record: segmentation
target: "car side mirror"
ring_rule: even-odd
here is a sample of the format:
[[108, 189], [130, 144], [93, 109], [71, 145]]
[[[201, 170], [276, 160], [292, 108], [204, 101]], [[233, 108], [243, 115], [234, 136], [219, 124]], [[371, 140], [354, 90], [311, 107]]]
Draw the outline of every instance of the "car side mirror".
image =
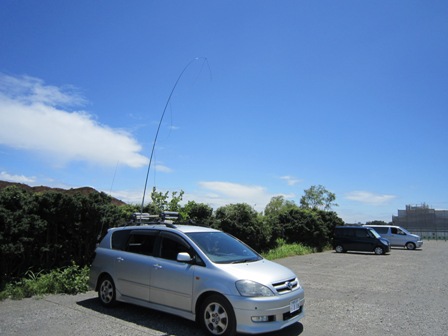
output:
[[179, 262], [186, 262], [188, 263], [192, 261], [192, 259], [190, 255], [188, 254], [190, 253], [184, 252], [180, 252], [179, 254], [178, 252], [177, 259], [175, 259]]

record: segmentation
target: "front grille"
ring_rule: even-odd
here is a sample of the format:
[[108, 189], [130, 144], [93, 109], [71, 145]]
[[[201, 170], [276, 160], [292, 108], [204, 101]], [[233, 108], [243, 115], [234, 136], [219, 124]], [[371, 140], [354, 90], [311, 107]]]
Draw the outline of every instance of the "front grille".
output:
[[298, 315], [302, 312], [303, 308], [303, 306], [300, 307], [300, 308], [292, 313], [288, 312], [283, 314], [283, 320], [285, 321], [290, 319]]
[[272, 284], [273, 286], [276, 290], [278, 294], [284, 294], [293, 291], [298, 288], [299, 283], [297, 278], [294, 278]]

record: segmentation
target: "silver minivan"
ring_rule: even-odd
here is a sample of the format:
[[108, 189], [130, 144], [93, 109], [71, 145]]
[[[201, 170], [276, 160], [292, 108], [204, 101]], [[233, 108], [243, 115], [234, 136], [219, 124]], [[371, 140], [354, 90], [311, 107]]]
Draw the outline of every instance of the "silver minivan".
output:
[[405, 229], [401, 227], [397, 226], [385, 225], [370, 225], [366, 224], [365, 226], [372, 228], [382, 237], [388, 240], [391, 246], [400, 247], [405, 247], [410, 250], [413, 250], [422, 246], [423, 242], [419, 236], [411, 233]]
[[90, 273], [89, 286], [97, 291], [100, 302], [107, 307], [112, 306], [118, 301], [125, 302], [177, 315], [198, 322], [209, 335], [234, 335], [238, 332], [252, 334], [276, 331], [298, 322], [304, 315], [304, 291], [297, 277], [290, 269], [265, 259], [252, 249], [234, 237], [221, 231], [199, 226], [171, 224], [150, 224], [109, 229], [97, 248]]

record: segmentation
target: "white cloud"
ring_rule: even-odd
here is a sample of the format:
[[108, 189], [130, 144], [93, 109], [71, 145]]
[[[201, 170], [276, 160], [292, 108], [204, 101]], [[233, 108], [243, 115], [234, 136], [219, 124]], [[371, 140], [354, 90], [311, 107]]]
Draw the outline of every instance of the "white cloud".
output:
[[162, 164], [156, 164], [154, 168], [155, 168], [156, 171], [165, 173], [169, 173], [173, 172], [173, 169], [170, 168]]
[[303, 181], [292, 176], [287, 175], [285, 176], [281, 176], [280, 179], [284, 180], [289, 186], [293, 186]]
[[140, 144], [128, 133], [119, 129], [113, 129], [97, 122], [85, 111], [68, 111], [66, 107], [82, 104], [85, 100], [72, 90], [45, 85], [41, 80], [29, 77], [14, 77], [0, 74], [0, 144], [14, 148], [35, 152], [51, 157], [52, 161], [61, 164], [71, 161], [84, 161], [95, 164], [115, 166], [117, 162], [132, 167], [141, 167], [148, 163], [148, 159], [140, 153], [142, 149]]
[[[136, 191], [122, 190], [119, 190], [110, 192], [103, 191], [106, 193], [111, 195], [111, 196], [116, 198], [126, 203], [131, 204], [136, 204], [140, 205], [141, 204], [143, 195], [143, 191]], [[148, 198], [145, 202], [146, 205], [149, 201]], [[145, 195], [148, 197], [148, 194]]]
[[265, 188], [258, 186], [251, 186], [233, 183], [227, 182], [220, 182], [216, 181], [214, 182], [200, 182], [200, 184], [203, 188], [217, 192], [222, 195], [227, 197], [236, 198], [236, 199], [241, 198], [245, 199], [249, 197], [255, 197], [261, 194], [265, 194]]
[[397, 197], [395, 195], [379, 194], [375, 194], [370, 192], [364, 191], [354, 191], [345, 195], [345, 198], [351, 200], [363, 203], [374, 205], [381, 205]]
[[35, 177], [29, 177], [22, 175], [12, 175], [4, 171], [3, 171], [1, 172], [0, 173], [0, 180], [11, 182], [15, 182], [19, 183], [30, 184], [35, 182]]
[[62, 88], [54, 87], [56, 86], [45, 85], [43, 81], [37, 78], [26, 76], [15, 77], [6, 75], [0, 73], [0, 95], [5, 94], [13, 100], [26, 104], [41, 104], [49, 106], [67, 106], [80, 105], [85, 103], [84, 98], [78, 94], [74, 88], [70, 86], [66, 86]]
[[229, 204], [242, 203], [246, 203], [254, 207], [258, 211], [263, 211], [266, 205], [274, 195], [268, 193], [264, 187], [251, 185], [244, 185], [230, 182], [210, 181], [208, 182], [205, 181], [198, 184], [204, 189], [201, 195], [195, 195], [193, 199], [197, 202], [205, 203], [215, 208]]

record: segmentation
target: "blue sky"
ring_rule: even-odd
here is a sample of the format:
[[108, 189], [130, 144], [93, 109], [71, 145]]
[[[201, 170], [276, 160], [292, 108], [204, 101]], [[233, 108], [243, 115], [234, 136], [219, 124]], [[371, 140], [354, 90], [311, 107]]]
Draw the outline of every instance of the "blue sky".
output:
[[[437, 209], [448, 209], [448, 127], [448, 1], [381, 0], [375, 1], [179, 1], [35, 1], [5, 0], [0, 2], [0, 180], [67, 188], [90, 186], [131, 203], [141, 203], [148, 162], [159, 122], [165, 110], [149, 175], [148, 191], [154, 186], [161, 191], [186, 191], [183, 199], [206, 203], [215, 208], [231, 203], [246, 202], [260, 212], [273, 196], [281, 195], [298, 203], [304, 191], [313, 185], [322, 185], [336, 195], [336, 213], [347, 222], [388, 221], [408, 204], [427, 204]], [[182, 73], [178, 83], [169, 101], [175, 82]]]

